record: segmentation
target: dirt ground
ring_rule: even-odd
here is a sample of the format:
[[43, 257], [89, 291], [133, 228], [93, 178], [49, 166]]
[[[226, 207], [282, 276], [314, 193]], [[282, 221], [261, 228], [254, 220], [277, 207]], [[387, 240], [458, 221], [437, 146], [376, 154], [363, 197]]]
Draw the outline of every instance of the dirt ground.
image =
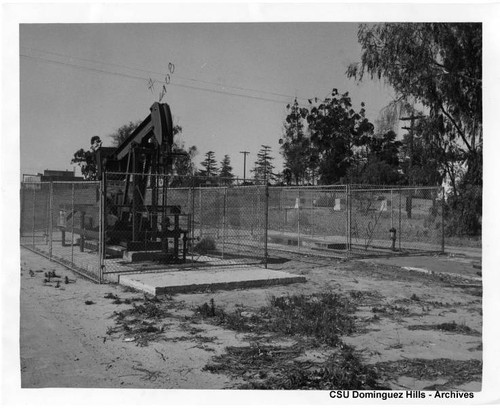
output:
[[[357, 309], [353, 313], [355, 328], [351, 334], [341, 337], [344, 343], [354, 347], [364, 364], [374, 368], [381, 384], [390, 389], [438, 389], [481, 391], [482, 339], [482, 287], [478, 272], [471, 276], [421, 272], [379, 262], [343, 261], [306, 257], [275, 264], [269, 267], [307, 276], [306, 283], [261, 288], [176, 295], [158, 301], [167, 313], [147, 318], [140, 316], [144, 330], [140, 335], [124, 324], [129, 321], [131, 308], [137, 312], [140, 305], [148, 305], [145, 295], [115, 284], [97, 285], [46, 259], [22, 248], [21, 253], [20, 334], [21, 382], [22, 388], [67, 387], [90, 388], [197, 389], [236, 389], [249, 384], [257, 377], [250, 367], [229, 367], [219, 370], [206, 369], [232, 348], [249, 347], [257, 343], [277, 346], [300, 342], [295, 335], [264, 336], [242, 330], [234, 330], [196, 313], [204, 303], [251, 318], [274, 296], [308, 295], [329, 292], [347, 296]], [[297, 359], [310, 358], [320, 360], [332, 351], [330, 347], [305, 345]]]

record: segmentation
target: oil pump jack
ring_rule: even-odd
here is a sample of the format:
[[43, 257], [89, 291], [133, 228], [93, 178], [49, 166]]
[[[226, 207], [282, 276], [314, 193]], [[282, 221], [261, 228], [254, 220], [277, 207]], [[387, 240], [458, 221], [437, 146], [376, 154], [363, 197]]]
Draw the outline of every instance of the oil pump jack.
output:
[[[183, 214], [180, 205], [168, 205], [168, 176], [172, 174], [174, 157], [180, 154], [173, 151], [173, 125], [169, 104], [155, 102], [150, 109], [150, 113], [129, 136], [117, 147], [99, 147], [94, 151], [98, 178], [104, 180], [107, 214], [112, 214], [116, 219], [113, 225], [105, 221], [105, 242], [122, 246], [128, 251], [141, 252], [152, 252], [163, 255], [161, 259], [172, 262], [181, 262], [186, 260], [187, 244], [191, 219], [189, 214]], [[119, 187], [114, 186], [118, 182]]]

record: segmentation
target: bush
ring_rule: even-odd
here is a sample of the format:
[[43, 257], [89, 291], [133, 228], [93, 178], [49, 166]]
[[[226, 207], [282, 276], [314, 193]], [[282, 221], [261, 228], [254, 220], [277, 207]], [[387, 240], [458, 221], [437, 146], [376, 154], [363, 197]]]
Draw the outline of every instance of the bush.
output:
[[451, 195], [446, 202], [444, 210], [445, 222], [445, 236], [476, 236], [481, 235], [482, 227], [482, 187], [468, 184], [459, 189], [457, 195]]
[[207, 237], [203, 237], [195, 246], [193, 250], [199, 253], [207, 253], [207, 252], [216, 250], [216, 244], [214, 238], [210, 236], [205, 236]]

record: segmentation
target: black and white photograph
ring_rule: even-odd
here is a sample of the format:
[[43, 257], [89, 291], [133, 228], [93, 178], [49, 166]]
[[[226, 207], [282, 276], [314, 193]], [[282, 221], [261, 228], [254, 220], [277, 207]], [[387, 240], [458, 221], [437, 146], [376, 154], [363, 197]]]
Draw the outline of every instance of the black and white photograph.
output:
[[[3, 355], [13, 357], [2, 364], [6, 404], [59, 404], [73, 392], [88, 405], [166, 403], [164, 394], [179, 404], [245, 404], [461, 404], [498, 403], [498, 328], [494, 323], [499, 305], [493, 253], [498, 232], [496, 180], [489, 168], [495, 164], [495, 89], [488, 86], [499, 81], [494, 23], [499, 5], [366, 5], [242, 3], [214, 4], [41, 4], [3, 5], [3, 50], [3, 108], [2, 154], [10, 164], [2, 164], [3, 288]], [[156, 391], [153, 401], [140, 398]]]

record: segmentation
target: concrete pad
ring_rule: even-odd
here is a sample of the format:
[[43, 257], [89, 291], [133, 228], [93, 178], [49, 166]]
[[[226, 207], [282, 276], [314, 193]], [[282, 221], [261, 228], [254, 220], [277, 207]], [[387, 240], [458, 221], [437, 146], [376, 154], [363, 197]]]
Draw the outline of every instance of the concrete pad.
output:
[[127, 262], [131, 262], [151, 261], [160, 260], [165, 258], [165, 254], [161, 251], [123, 251], [123, 260]]
[[286, 272], [254, 267], [255, 268], [233, 268], [193, 270], [177, 270], [164, 272], [142, 273], [123, 275], [119, 277], [119, 283], [153, 295], [193, 292], [204, 290], [228, 290], [253, 287], [257, 287], [305, 282], [306, 280], [304, 276], [291, 274]]

